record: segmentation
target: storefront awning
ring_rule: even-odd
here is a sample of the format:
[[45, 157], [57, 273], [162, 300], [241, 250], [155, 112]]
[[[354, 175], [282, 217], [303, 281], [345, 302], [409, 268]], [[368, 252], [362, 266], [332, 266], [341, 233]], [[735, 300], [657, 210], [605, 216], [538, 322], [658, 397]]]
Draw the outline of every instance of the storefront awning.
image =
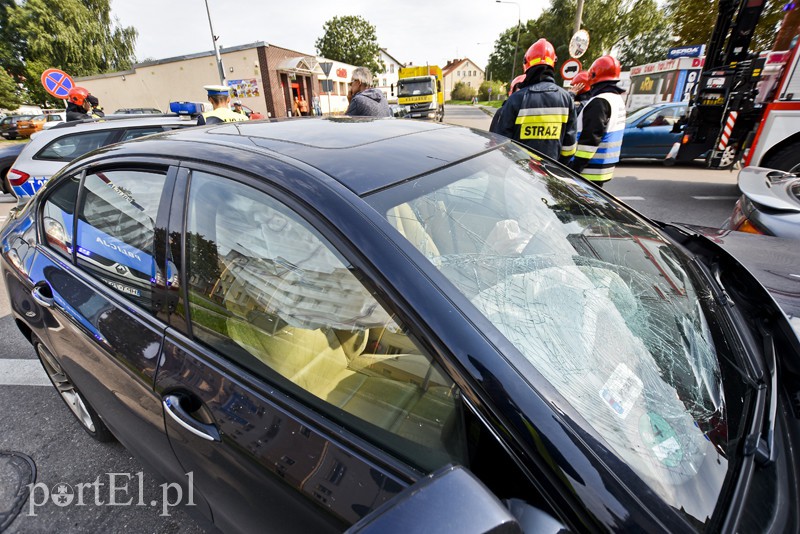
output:
[[281, 61], [276, 68], [277, 71], [287, 72], [295, 74], [320, 75], [324, 74], [315, 58], [308, 56], [298, 56], [300, 57], [287, 58]]

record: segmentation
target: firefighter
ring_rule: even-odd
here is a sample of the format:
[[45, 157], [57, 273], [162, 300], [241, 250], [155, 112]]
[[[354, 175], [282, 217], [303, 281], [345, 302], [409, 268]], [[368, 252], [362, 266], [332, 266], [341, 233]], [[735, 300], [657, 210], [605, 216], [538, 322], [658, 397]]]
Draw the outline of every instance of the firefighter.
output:
[[[498, 128], [499, 120], [501, 116], [506, 100], [501, 105], [497, 110], [493, 116], [490, 126], [489, 131], [491, 132], [498, 133]], [[519, 89], [519, 85], [525, 78], [525, 74], [523, 73], [512, 80], [508, 95], [509, 97], [515, 92]]]
[[207, 92], [209, 101], [212, 105], [214, 109], [210, 112], [206, 112], [197, 117], [197, 125], [214, 124], [247, 120], [247, 117], [230, 109], [229, 105], [230, 99], [228, 86], [219, 85], [209, 85], [203, 87]]
[[532, 45], [524, 55], [525, 79], [519, 86], [519, 90], [510, 96], [498, 121], [498, 132], [548, 156], [566, 162], [576, 152], [576, 117], [572, 98], [566, 90], [555, 84], [554, 79], [555, 74], [554, 67], [557, 60], [554, 47], [543, 37]]
[[589, 71], [581, 71], [572, 79], [569, 91], [573, 96], [575, 104], [576, 114], [578, 114], [587, 100], [591, 97], [590, 93], [591, 85], [589, 81]]
[[84, 120], [93, 118], [89, 114], [91, 107], [90, 101], [88, 100], [89, 92], [85, 87], [75, 86], [68, 91], [67, 99], [68, 101], [66, 109], [66, 122]]
[[594, 61], [589, 71], [589, 81], [591, 85], [590, 96], [584, 105], [578, 117], [578, 142], [577, 151], [569, 166], [587, 179], [602, 187], [612, 178], [615, 166], [619, 159], [626, 118], [625, 104], [621, 94], [625, 91], [618, 86], [621, 70], [619, 60], [609, 55], [605, 55]]

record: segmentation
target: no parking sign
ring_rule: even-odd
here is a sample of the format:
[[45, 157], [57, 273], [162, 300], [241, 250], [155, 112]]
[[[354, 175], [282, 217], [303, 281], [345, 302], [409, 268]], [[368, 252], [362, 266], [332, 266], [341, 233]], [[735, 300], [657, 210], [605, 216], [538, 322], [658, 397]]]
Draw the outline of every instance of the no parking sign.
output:
[[41, 82], [46, 91], [53, 96], [60, 99], [66, 99], [68, 95], [69, 90], [74, 87], [74, 83], [71, 77], [64, 72], [58, 69], [51, 68], [44, 71], [41, 77]]

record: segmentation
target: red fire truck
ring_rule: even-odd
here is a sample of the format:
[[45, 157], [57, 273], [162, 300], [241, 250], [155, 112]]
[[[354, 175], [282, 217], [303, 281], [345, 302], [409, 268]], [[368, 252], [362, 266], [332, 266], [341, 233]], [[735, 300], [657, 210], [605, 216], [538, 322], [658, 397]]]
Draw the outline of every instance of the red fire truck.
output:
[[788, 11], [772, 52], [758, 55], [749, 52], [748, 47], [764, 6], [764, 0], [721, 0], [719, 15], [707, 50], [705, 69], [700, 78], [683, 131], [683, 135], [676, 157], [676, 161], [690, 161], [704, 155], [708, 166], [714, 168], [726, 168], [743, 159], [746, 165], [764, 166], [788, 171], [800, 169], [800, 76], [797, 51], [800, 34], [800, 16], [793, 4], [787, 5]]

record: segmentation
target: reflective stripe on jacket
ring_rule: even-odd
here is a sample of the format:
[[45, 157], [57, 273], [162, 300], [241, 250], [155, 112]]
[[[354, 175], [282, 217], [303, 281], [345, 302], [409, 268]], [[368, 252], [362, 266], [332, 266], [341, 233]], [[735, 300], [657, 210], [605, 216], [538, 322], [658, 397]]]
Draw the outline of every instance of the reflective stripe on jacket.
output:
[[[625, 103], [621, 96], [615, 92], [604, 92], [588, 100], [581, 110], [577, 120], [579, 129], [577, 149], [575, 153], [575, 163], [570, 166], [580, 172], [582, 176], [590, 180], [601, 182], [610, 180], [613, 176], [616, 164], [619, 160], [626, 119]], [[600, 99], [606, 102], [593, 102]], [[604, 129], [601, 134], [597, 128]]]
[[546, 78], [539, 82], [523, 88], [511, 95], [505, 104], [497, 127], [498, 133], [514, 139], [527, 146], [554, 159], [571, 156], [576, 151], [576, 121], [572, 98], [569, 93], [552, 82], [552, 78]]
[[236, 112], [227, 107], [222, 106], [212, 111], [203, 113], [202, 116], [203, 122], [198, 121], [198, 125], [215, 123], [216, 122], [236, 122], [246, 120], [248, 119], [245, 115]]

